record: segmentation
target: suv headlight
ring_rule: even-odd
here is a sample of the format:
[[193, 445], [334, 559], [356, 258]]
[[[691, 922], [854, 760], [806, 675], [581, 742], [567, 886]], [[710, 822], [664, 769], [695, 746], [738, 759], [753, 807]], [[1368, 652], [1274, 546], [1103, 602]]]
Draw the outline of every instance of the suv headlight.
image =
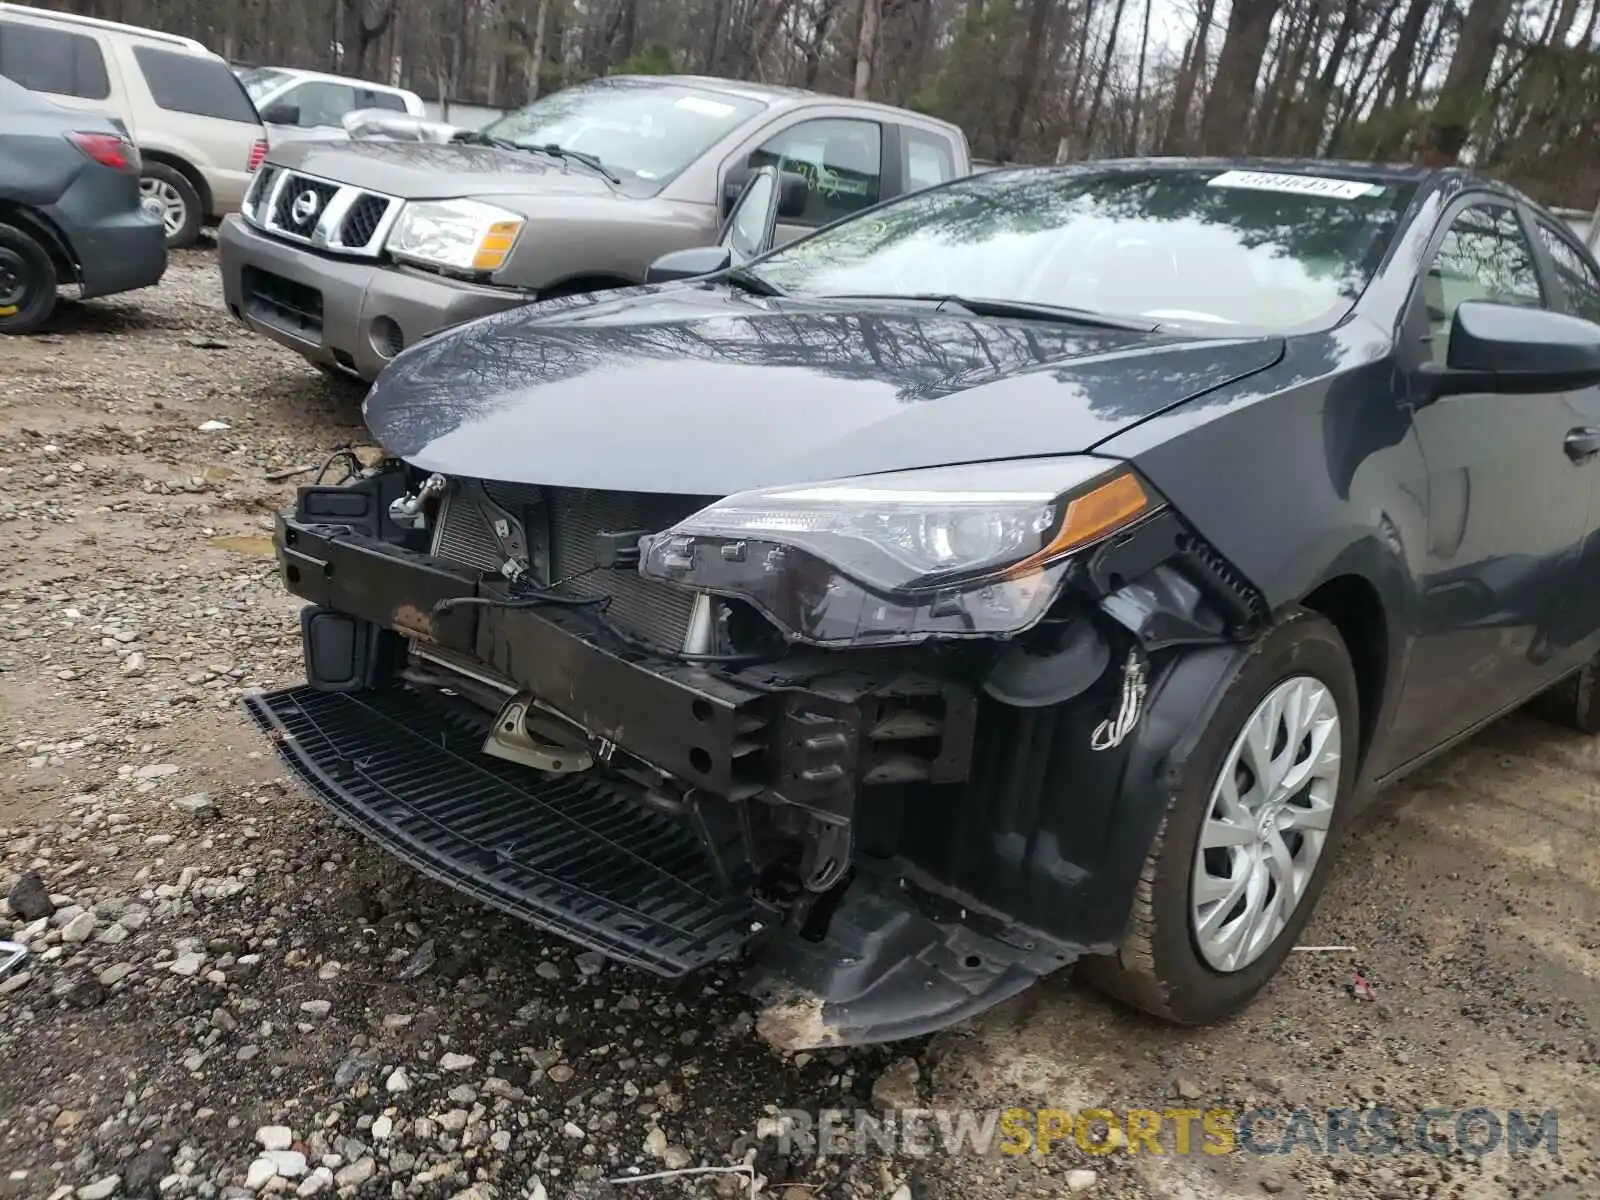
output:
[[750, 601], [797, 641], [821, 645], [916, 641], [929, 637], [1008, 636], [1027, 630], [1043, 616], [1056, 596], [1072, 554], [1161, 507], [1160, 501], [1128, 467], [1113, 460], [1084, 455], [916, 470], [739, 493], [712, 504], [649, 541], [640, 568], [647, 575]]
[[386, 243], [387, 250], [398, 259], [458, 271], [491, 272], [499, 269], [506, 263], [526, 220], [514, 212], [473, 200], [407, 202]]

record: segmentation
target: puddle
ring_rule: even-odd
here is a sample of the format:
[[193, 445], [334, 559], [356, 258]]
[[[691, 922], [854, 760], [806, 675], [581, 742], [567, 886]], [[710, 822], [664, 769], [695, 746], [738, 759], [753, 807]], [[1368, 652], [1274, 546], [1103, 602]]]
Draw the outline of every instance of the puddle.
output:
[[252, 535], [230, 535], [213, 538], [210, 543], [213, 547], [258, 557], [274, 557], [275, 551], [272, 535], [254, 534]]

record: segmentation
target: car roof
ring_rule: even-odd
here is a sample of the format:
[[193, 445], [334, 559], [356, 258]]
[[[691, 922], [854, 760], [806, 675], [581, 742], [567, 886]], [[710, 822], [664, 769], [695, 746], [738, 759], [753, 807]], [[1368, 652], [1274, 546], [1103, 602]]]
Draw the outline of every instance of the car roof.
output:
[[277, 66], [268, 64], [253, 64], [249, 66], [234, 64], [245, 70], [265, 70], [302, 80], [308, 80], [360, 85], [395, 92], [407, 92], [407, 90], [388, 84], [353, 76], [348, 76], [299, 68]]
[[909, 115], [921, 123], [960, 132], [959, 127], [940, 119], [894, 106], [801, 88], [782, 85], [736, 81], [718, 77], [688, 74], [670, 75], [618, 75], [603, 77], [595, 83], [610, 80], [626, 80], [631, 82], [672, 84], [757, 101], [771, 108], [793, 107], [809, 103], [822, 103], [847, 106], [886, 115], [891, 114], [902, 121]]
[[164, 48], [184, 51], [211, 57], [218, 57], [202, 43], [194, 39], [129, 24], [6, 2], [0, 2], [0, 16], [13, 17], [51, 24], [74, 25], [158, 43]]

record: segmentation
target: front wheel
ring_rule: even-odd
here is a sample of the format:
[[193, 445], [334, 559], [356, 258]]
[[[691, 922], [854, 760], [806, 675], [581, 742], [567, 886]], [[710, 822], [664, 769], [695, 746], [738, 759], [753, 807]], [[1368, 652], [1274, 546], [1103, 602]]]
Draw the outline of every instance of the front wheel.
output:
[[1182, 1025], [1211, 1025], [1242, 1010], [1277, 972], [1308, 919], [1324, 884], [1345, 819], [1356, 772], [1358, 716], [1357, 689], [1348, 653], [1336, 629], [1317, 614], [1300, 609], [1267, 633], [1232, 680], [1190, 757], [1141, 872], [1126, 938], [1116, 955], [1083, 960], [1083, 974], [1093, 985], [1147, 1012]]
[[49, 253], [39, 241], [23, 229], [0, 223], [0, 333], [25, 333], [38, 329], [51, 315], [57, 299], [57, 275]]

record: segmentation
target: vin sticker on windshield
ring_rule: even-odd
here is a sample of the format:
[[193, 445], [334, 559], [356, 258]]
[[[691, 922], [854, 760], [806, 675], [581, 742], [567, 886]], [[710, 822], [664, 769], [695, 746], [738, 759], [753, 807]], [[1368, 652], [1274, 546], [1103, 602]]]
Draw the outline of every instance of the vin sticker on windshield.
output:
[[721, 118], [727, 116], [735, 111], [734, 107], [717, 101], [697, 96], [683, 96], [674, 103], [674, 108], [712, 117]]
[[1335, 199], [1353, 199], [1380, 194], [1383, 190], [1381, 186], [1365, 182], [1317, 176], [1237, 170], [1223, 173], [1208, 181], [1208, 187], [1228, 187], [1325, 197]]

